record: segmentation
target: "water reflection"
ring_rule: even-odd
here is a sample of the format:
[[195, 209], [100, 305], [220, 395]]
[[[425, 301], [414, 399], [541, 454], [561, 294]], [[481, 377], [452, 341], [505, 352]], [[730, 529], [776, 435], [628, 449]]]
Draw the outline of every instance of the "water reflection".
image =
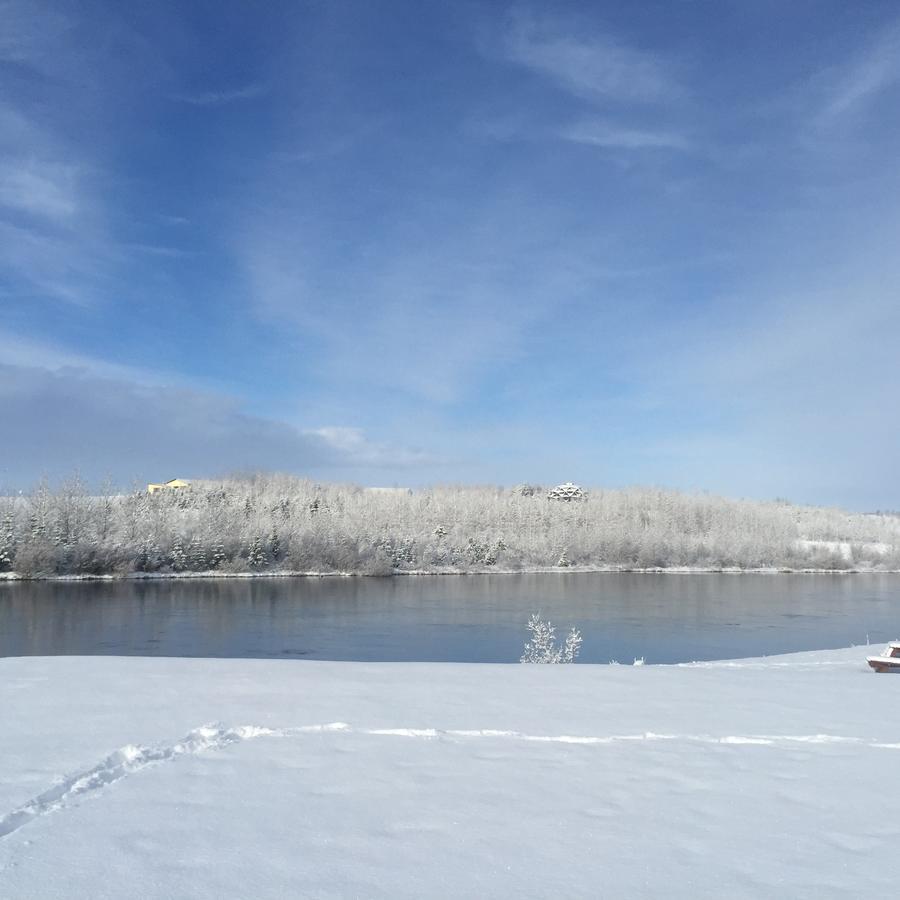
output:
[[821, 648], [892, 639], [900, 635], [900, 576], [614, 575], [556, 574], [504, 576], [145, 581], [141, 582], [0, 584], [0, 655], [115, 655], [309, 658], [314, 659], [516, 662], [525, 638], [524, 624], [531, 612], [539, 611], [564, 630], [574, 624], [584, 632], [582, 662], [630, 661], [638, 655], [653, 663], [722, 658]]

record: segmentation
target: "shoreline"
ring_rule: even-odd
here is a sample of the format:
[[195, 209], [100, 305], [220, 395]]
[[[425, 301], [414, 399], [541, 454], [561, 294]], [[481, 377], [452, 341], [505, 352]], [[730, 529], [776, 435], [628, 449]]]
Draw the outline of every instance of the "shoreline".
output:
[[746, 568], [734, 567], [666, 567], [580, 566], [558, 567], [549, 566], [508, 569], [491, 567], [478, 569], [398, 570], [388, 574], [375, 574], [358, 572], [304, 571], [287, 570], [258, 572], [225, 572], [212, 570], [201, 572], [169, 572], [106, 574], [38, 575], [24, 576], [14, 572], [0, 573], [0, 583], [37, 582], [99, 582], [234, 579], [341, 578], [368, 578], [464, 576], [552, 574], [559, 575], [581, 574], [692, 575], [829, 575], [834, 576], [857, 575], [900, 575], [900, 569], [862, 569], [858, 568], [838, 569], [771, 567]]

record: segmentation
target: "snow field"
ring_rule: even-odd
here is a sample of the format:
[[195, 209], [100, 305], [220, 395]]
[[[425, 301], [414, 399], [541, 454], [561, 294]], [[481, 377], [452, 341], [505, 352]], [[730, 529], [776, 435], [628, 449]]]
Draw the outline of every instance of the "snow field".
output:
[[896, 714], [900, 679], [873, 675], [864, 665], [865, 648], [755, 660], [667, 667], [427, 665], [117, 658], [0, 659], [0, 897], [545, 897], [552, 894], [589, 897], [847, 897], [896, 885], [900, 819], [886, 812], [900, 757], [900, 719]]

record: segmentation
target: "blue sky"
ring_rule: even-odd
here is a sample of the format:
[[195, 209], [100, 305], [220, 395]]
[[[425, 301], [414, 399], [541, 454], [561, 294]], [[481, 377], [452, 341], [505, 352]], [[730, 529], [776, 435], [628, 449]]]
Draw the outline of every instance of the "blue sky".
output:
[[264, 468], [371, 484], [581, 482], [599, 486], [642, 483], [873, 509], [899, 506], [900, 276], [900, 14], [895, 3], [827, 0], [515, 4], [489, 2], [47, 3], [0, 0], [0, 480], [9, 488], [72, 472], [123, 482]]

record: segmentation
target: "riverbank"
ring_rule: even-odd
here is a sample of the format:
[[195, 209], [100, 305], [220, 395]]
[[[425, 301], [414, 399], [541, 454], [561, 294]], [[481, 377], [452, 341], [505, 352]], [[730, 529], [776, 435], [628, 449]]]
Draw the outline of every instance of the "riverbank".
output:
[[345, 578], [384, 578], [414, 576], [461, 576], [555, 574], [562, 575], [583, 574], [701, 575], [706, 574], [753, 575], [833, 575], [900, 574], [900, 569], [856, 568], [839, 569], [771, 567], [749, 568], [727, 567], [659, 567], [635, 568], [612, 566], [573, 566], [569, 567], [529, 567], [514, 569], [492, 567], [476, 569], [398, 570], [388, 574], [329, 571], [261, 571], [229, 572], [225, 571], [130, 573], [93, 575], [89, 574], [65, 575], [20, 575], [14, 572], [0, 573], [0, 582], [37, 581], [72, 582], [89, 582], [233, 579]]
[[872, 674], [864, 664], [867, 647], [776, 657], [674, 666], [558, 666], [339, 663], [242, 660], [57, 657], [0, 659], [0, 772], [0, 879], [4, 893], [25, 900], [53, 896], [226, 898], [479, 896], [483, 897], [616, 896], [839, 898], [892, 890], [898, 875], [896, 848], [900, 825], [882, 815], [900, 752], [900, 722], [890, 714], [900, 680]]

